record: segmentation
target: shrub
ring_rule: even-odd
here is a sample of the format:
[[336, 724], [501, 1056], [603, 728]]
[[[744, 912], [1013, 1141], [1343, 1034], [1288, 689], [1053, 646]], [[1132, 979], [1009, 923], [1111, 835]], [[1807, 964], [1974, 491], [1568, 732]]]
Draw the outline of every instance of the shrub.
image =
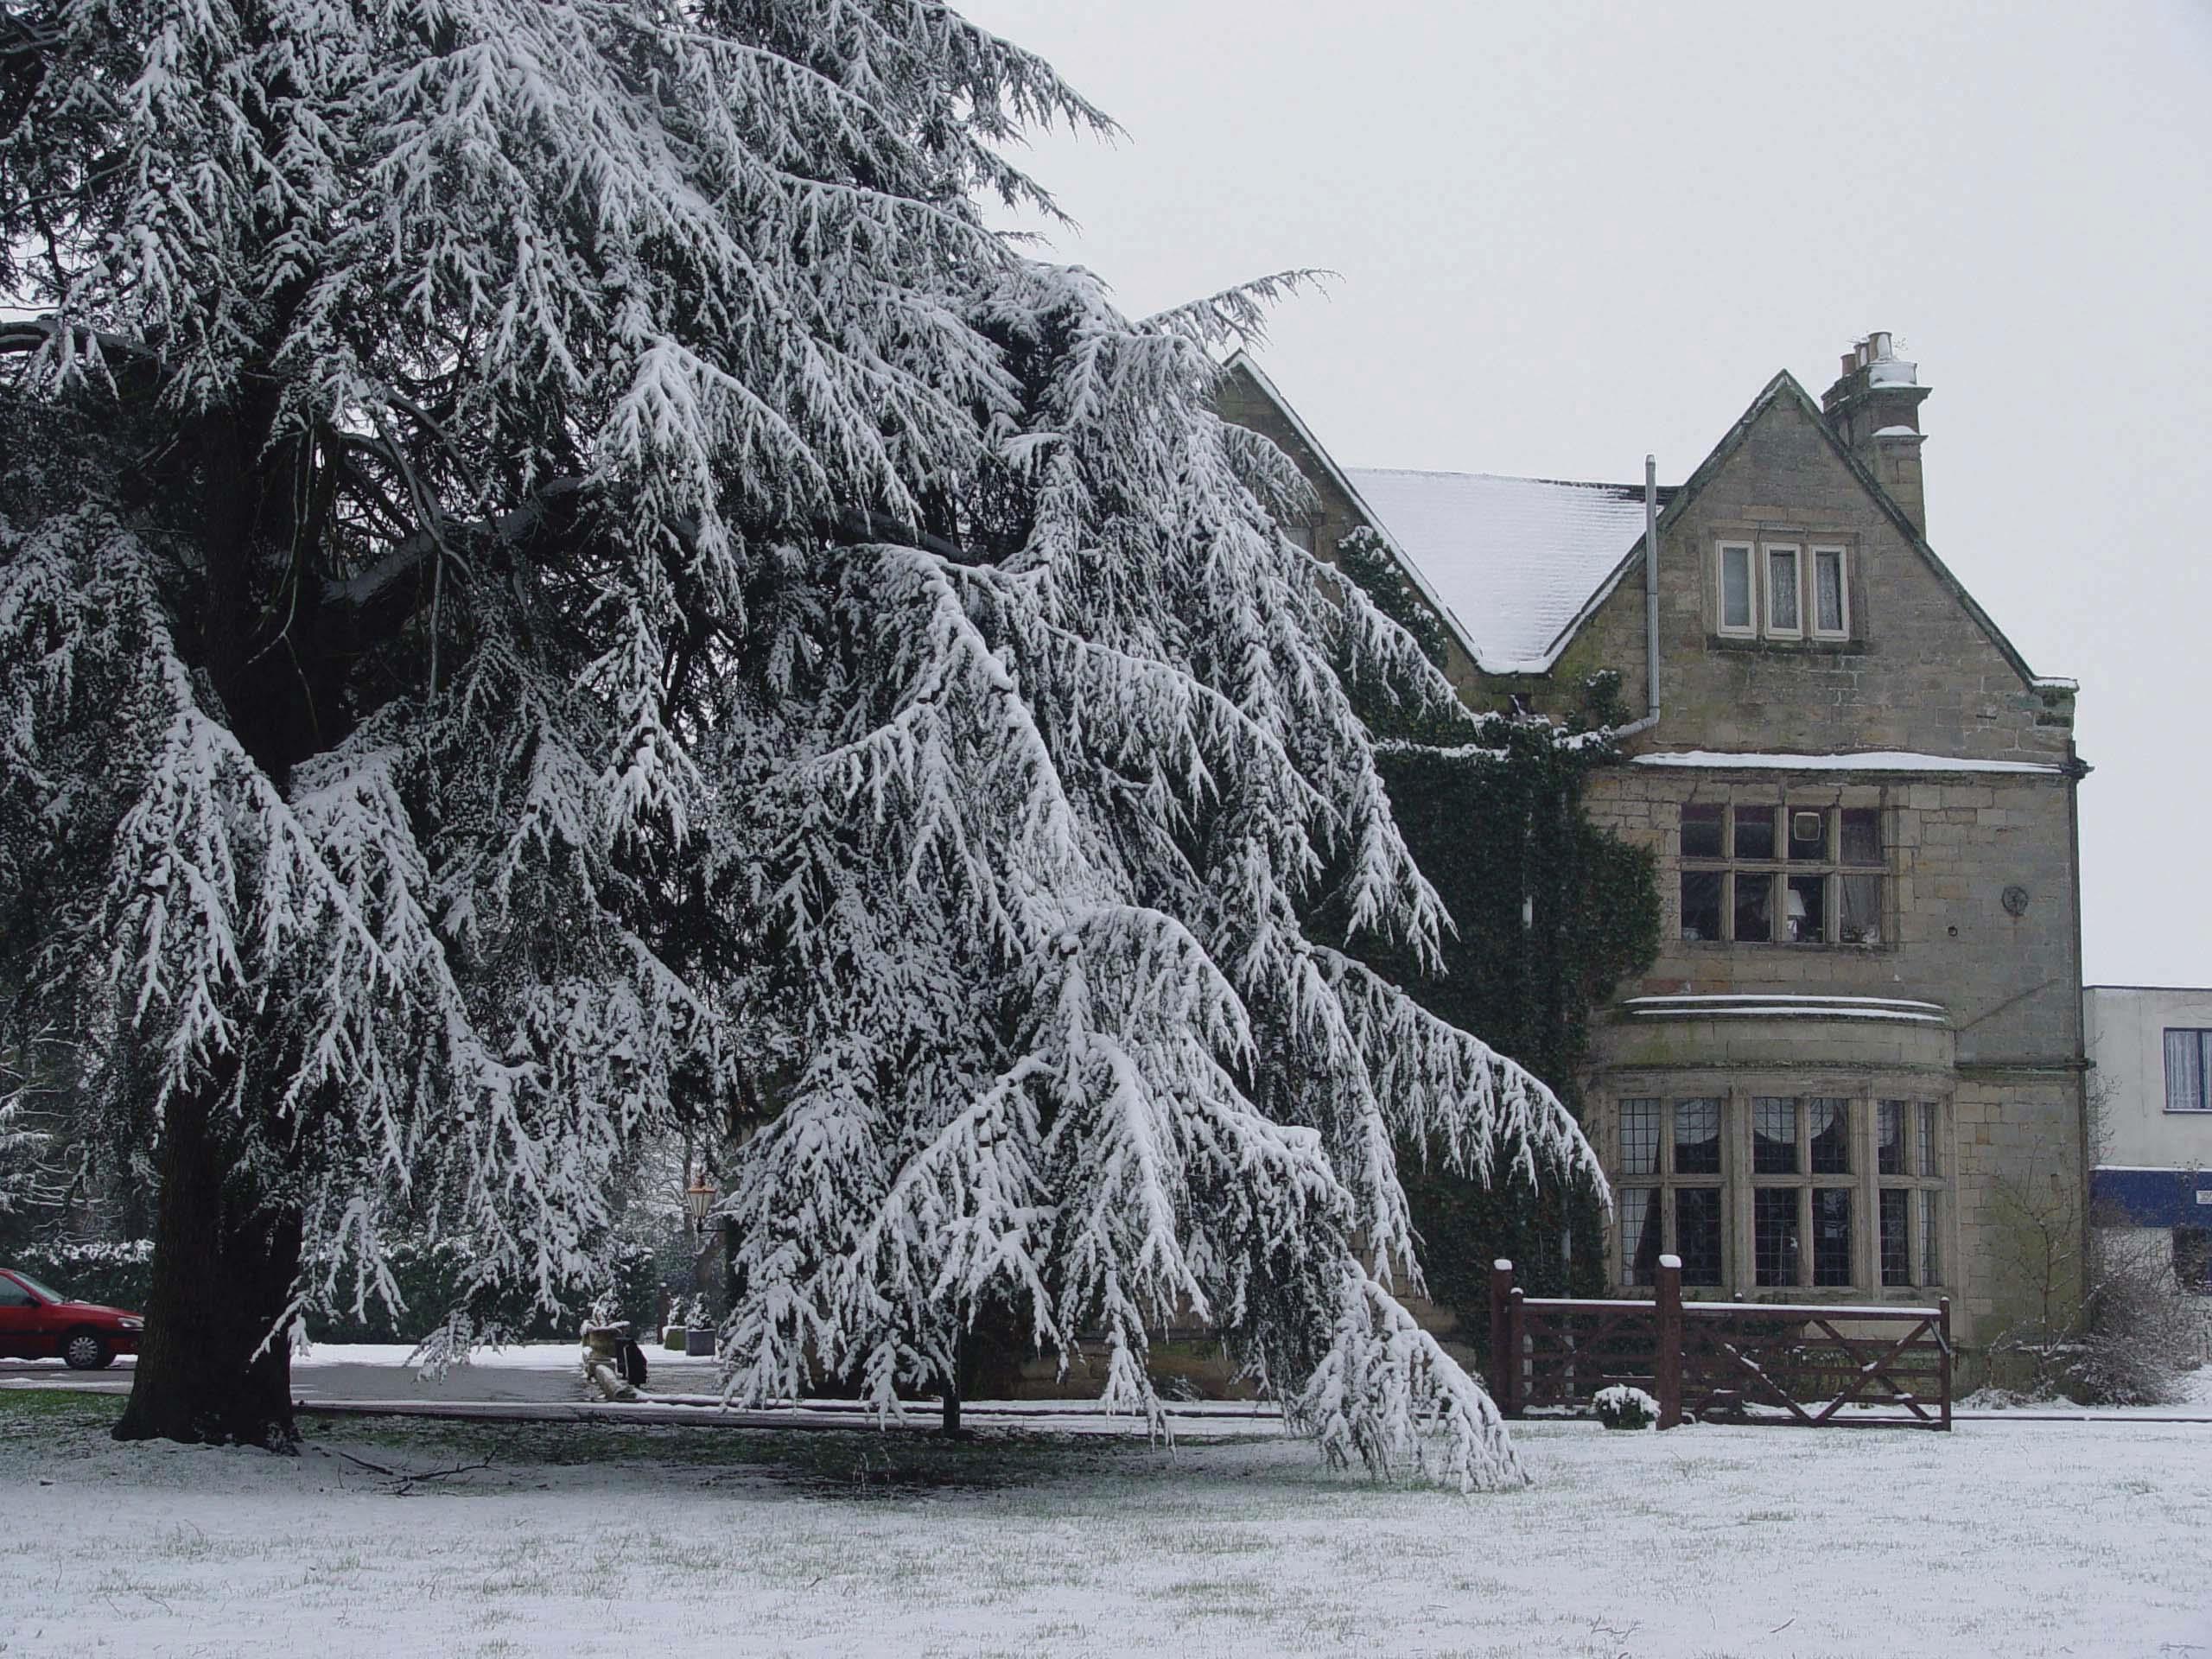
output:
[[1599, 1392], [1592, 1400], [1592, 1407], [1599, 1419], [1608, 1430], [1640, 1430], [1656, 1427], [1659, 1414], [1658, 1402], [1644, 1390], [1618, 1383]]
[[80, 1300], [136, 1310], [144, 1306], [150, 1271], [151, 1244], [145, 1240], [109, 1243], [42, 1243], [21, 1245], [8, 1255], [5, 1262], [67, 1296]]
[[[390, 1266], [405, 1306], [397, 1315], [372, 1298], [358, 1318], [349, 1310], [338, 1314], [310, 1314], [306, 1325], [313, 1340], [336, 1343], [415, 1343], [431, 1334], [451, 1306], [467, 1255], [458, 1245], [402, 1246], [392, 1250]], [[8, 1263], [73, 1298], [132, 1309], [143, 1308], [148, 1297], [152, 1249], [148, 1240], [111, 1243], [49, 1243], [22, 1246], [7, 1257]], [[610, 1296], [618, 1317], [631, 1320], [638, 1330], [652, 1327], [662, 1280], [655, 1250], [632, 1244], [618, 1249]], [[532, 1309], [525, 1297], [516, 1294], [486, 1313], [500, 1320], [519, 1339], [558, 1339], [575, 1337], [594, 1300], [588, 1290], [578, 1288], [556, 1314]]]

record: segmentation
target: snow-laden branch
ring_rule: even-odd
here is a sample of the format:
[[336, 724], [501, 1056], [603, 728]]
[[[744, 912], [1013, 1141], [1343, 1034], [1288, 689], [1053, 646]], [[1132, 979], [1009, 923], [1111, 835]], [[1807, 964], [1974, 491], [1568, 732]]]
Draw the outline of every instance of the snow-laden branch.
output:
[[1289, 1420], [1314, 1435], [1330, 1461], [1342, 1465], [1356, 1459], [1384, 1474], [1408, 1468], [1446, 1489], [1465, 1492], [1526, 1484], [1527, 1481], [1495, 1404], [1384, 1288], [1349, 1263], [1339, 1274], [1327, 1349], [1301, 1388], [1286, 1403]]
[[1338, 951], [1313, 947], [1312, 957], [1332, 997], [1309, 1002], [1326, 1042], [1348, 1041], [1358, 1057], [1393, 1135], [1435, 1151], [1446, 1166], [1491, 1185], [1500, 1178], [1500, 1160], [1532, 1184], [1543, 1173], [1589, 1181], [1601, 1196], [1606, 1189], [1599, 1158], [1574, 1121], [1546, 1084], [1469, 1033], [1438, 1019], [1363, 964]]

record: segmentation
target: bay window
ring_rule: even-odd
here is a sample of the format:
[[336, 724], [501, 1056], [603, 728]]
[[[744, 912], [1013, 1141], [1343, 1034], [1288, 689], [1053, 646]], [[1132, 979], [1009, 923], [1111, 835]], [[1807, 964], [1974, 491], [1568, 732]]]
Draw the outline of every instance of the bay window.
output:
[[1684, 1286], [1828, 1294], [1941, 1286], [1941, 1223], [1947, 1179], [1939, 1157], [1941, 1102], [1843, 1095], [1637, 1095], [1617, 1101], [1614, 1167], [1619, 1282], [1630, 1287], [1652, 1285], [1662, 1253], [1681, 1258]]

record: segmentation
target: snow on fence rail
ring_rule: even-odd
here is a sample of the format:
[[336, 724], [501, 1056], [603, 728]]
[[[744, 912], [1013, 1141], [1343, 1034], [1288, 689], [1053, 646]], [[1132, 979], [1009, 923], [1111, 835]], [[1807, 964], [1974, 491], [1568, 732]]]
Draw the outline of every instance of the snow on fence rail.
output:
[[1619, 1383], [1644, 1388], [1659, 1400], [1661, 1429], [1676, 1427], [1688, 1417], [1843, 1427], [1950, 1427], [1954, 1357], [1948, 1297], [1933, 1307], [1683, 1301], [1679, 1259], [1662, 1255], [1652, 1300], [1531, 1299], [1513, 1283], [1512, 1263], [1499, 1260], [1491, 1273], [1490, 1389], [1499, 1408], [1510, 1417], [1542, 1408], [1585, 1407], [1599, 1389]]

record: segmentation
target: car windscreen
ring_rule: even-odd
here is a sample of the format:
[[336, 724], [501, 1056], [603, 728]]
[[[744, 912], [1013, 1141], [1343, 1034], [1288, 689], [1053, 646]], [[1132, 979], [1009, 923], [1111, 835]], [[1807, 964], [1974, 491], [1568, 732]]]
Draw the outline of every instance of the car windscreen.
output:
[[9, 1269], [14, 1279], [42, 1300], [50, 1302], [62, 1302], [72, 1300], [19, 1270]]

